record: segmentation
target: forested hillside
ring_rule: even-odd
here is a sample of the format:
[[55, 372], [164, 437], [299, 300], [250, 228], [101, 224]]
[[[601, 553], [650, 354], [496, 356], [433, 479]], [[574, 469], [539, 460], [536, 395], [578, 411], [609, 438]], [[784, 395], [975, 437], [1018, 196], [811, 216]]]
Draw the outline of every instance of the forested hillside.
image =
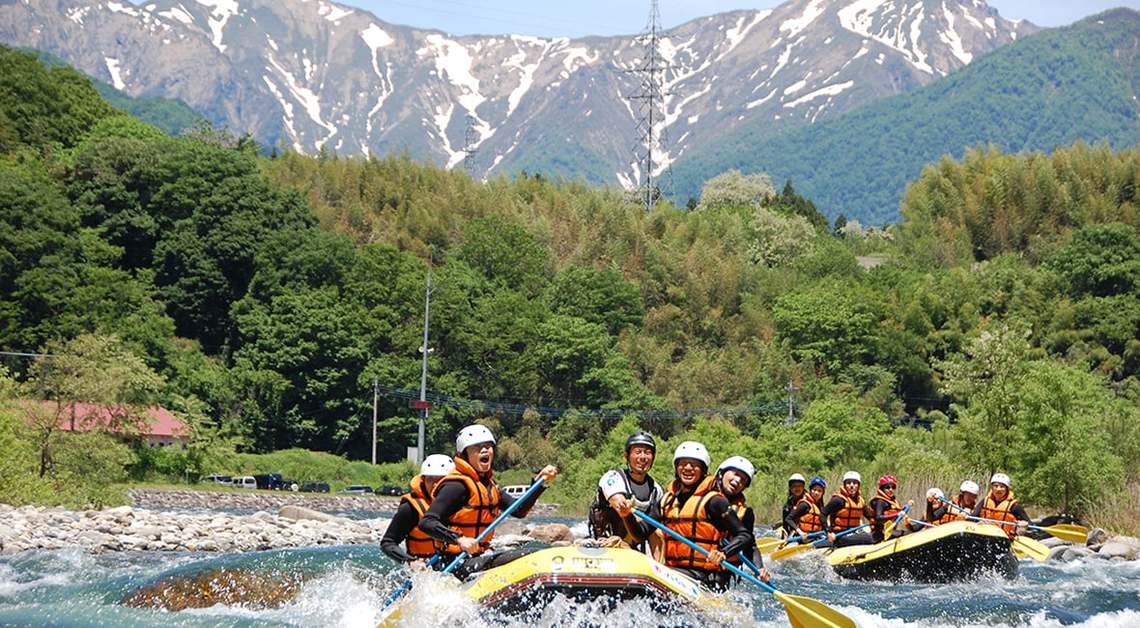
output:
[[[430, 452], [449, 452], [456, 427], [477, 419], [494, 425], [501, 436], [499, 464], [518, 473], [554, 459], [566, 469], [551, 496], [571, 504], [585, 500], [601, 468], [616, 462], [625, 433], [640, 424], [671, 444], [690, 436], [707, 440], [715, 455], [749, 454], [763, 473], [753, 490], [762, 505], [774, 502], [788, 472], [829, 473], [845, 467], [901, 474], [909, 486], [952, 483], [1000, 468], [1015, 474], [1029, 503], [1087, 511], [1097, 499], [1132, 499], [1119, 489], [1140, 476], [1140, 238], [1137, 214], [1140, 152], [1077, 144], [1048, 156], [981, 151], [929, 166], [905, 194], [903, 226], [883, 231], [846, 224], [834, 231], [790, 185], [778, 194], [766, 177], [728, 173], [707, 182], [692, 211], [663, 204], [650, 216], [612, 191], [530, 175], [486, 182], [404, 158], [258, 157], [252, 145], [213, 131], [175, 138], [109, 107], [81, 75], [5, 49], [1, 62], [17, 70], [0, 77], [0, 348], [57, 357], [10, 360], [0, 397], [164, 403], [192, 423], [195, 440], [191, 451], [123, 454], [134, 477], [214, 471], [233, 452], [304, 447], [363, 459], [368, 453], [373, 378], [388, 392], [380, 404], [381, 458], [396, 461], [414, 440], [416, 417], [396, 391], [418, 387], [425, 278], [430, 266], [433, 285], [428, 389], [455, 402], [438, 404], [427, 421]], [[45, 472], [37, 451], [77, 451], [57, 434], [28, 437], [12, 407], [0, 414], [0, 442], [11, 452], [0, 478], [64, 477]], [[785, 427], [789, 383], [794, 389], [795, 426]], [[26, 491], [0, 479], [0, 502]], [[908, 427], [917, 417], [934, 429]]]
[[912, 93], [878, 101], [833, 120], [822, 121], [772, 138], [760, 122], [735, 134], [730, 140], [687, 155], [673, 167], [677, 198], [696, 195], [707, 175], [733, 168], [768, 172], [782, 180], [789, 177], [830, 216], [843, 215], [877, 226], [898, 221], [899, 195], [925, 164], [948, 152], [959, 157], [966, 148], [992, 144], [1007, 152], [1049, 150], [1081, 139], [1093, 143], [1105, 140], [1118, 149], [1140, 145], [1140, 13], [1129, 9], [1116, 9], [1085, 19], [1071, 26], [1036, 33], [976, 60], [966, 67]]

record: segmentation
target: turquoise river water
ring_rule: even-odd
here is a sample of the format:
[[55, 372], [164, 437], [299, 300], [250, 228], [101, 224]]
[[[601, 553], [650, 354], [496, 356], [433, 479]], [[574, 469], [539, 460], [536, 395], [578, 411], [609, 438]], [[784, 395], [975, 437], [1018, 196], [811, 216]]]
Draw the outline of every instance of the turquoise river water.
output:
[[[305, 549], [228, 555], [142, 552], [126, 552], [91, 555], [80, 550], [34, 551], [0, 558], [0, 626], [375, 626], [387, 595], [407, 575], [373, 547], [359, 546]], [[1140, 626], [1140, 562], [1110, 562], [1093, 558], [1070, 563], [1021, 563], [1021, 575], [1015, 580], [986, 579], [968, 584], [934, 585], [851, 582], [837, 578], [819, 557], [810, 557], [770, 564], [776, 584], [785, 591], [817, 598], [850, 616], [862, 627], [943, 626], [1059, 626], [1114, 627]], [[616, 608], [575, 604], [560, 599], [524, 619], [488, 616], [462, 601], [452, 578], [434, 573], [417, 574], [416, 585], [406, 601], [413, 610], [407, 625], [522, 626], [607, 626], [700, 625], [703, 621], [682, 609], [662, 616], [641, 602], [619, 603]], [[118, 604], [124, 595], [162, 575], [203, 571], [226, 567], [307, 575], [298, 594], [279, 609], [261, 610], [223, 606], [174, 612], [128, 608]], [[728, 620], [732, 625], [787, 626], [783, 606], [765, 593], [740, 586], [734, 593], [745, 612]]]

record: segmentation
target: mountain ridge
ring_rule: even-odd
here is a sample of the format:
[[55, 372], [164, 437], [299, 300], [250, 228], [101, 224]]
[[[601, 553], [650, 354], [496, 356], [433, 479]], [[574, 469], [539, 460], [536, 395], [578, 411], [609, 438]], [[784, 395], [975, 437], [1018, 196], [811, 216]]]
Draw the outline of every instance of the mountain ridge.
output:
[[1095, 15], [1067, 27], [1045, 31], [1010, 45], [953, 74], [913, 92], [874, 102], [832, 120], [767, 138], [744, 127], [715, 152], [698, 153], [677, 167], [678, 197], [698, 192], [704, 173], [733, 168], [768, 171], [777, 181], [789, 178], [830, 217], [842, 214], [874, 225], [897, 221], [900, 197], [907, 183], [917, 178], [924, 166], [947, 154], [959, 158], [965, 148], [992, 143], [1007, 152], [1044, 150], [1081, 140], [1096, 142], [1107, 139], [1116, 148], [1140, 144], [1140, 12], [1120, 7]]
[[[271, 146], [282, 144], [307, 153], [330, 150], [347, 155], [402, 151], [456, 168], [475, 147], [473, 175], [480, 177], [524, 169], [584, 178], [596, 183], [638, 184], [639, 174], [633, 157], [638, 111], [626, 97], [635, 92], [641, 49], [632, 37], [541, 38], [518, 35], [451, 36], [441, 31], [393, 25], [361, 10], [320, 0], [159, 0], [136, 6], [110, 0], [25, 0], [0, 7], [0, 41], [47, 51], [131, 94], [179, 98], [212, 121]], [[663, 32], [661, 52], [666, 63], [663, 117], [655, 130], [668, 138], [656, 147], [658, 172], [693, 151], [730, 136], [742, 121], [763, 119], [770, 134], [833, 117], [884, 96], [909, 91], [1037, 29], [1031, 23], [1007, 21], [981, 0], [792, 0], [767, 11], [742, 10], [695, 19]]]

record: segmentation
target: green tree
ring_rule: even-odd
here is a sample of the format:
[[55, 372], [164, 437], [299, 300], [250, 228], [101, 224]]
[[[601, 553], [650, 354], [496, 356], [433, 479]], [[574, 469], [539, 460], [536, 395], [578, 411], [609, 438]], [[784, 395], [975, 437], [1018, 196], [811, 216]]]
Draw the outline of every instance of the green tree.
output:
[[626, 328], [639, 325], [645, 315], [639, 291], [636, 286], [624, 280], [619, 272], [609, 269], [600, 271], [590, 267], [572, 266], [558, 273], [546, 291], [546, 298], [553, 312], [580, 318], [590, 322], [603, 324], [609, 333], [616, 335]]
[[544, 289], [550, 274], [550, 262], [548, 250], [524, 228], [498, 217], [487, 217], [470, 221], [464, 228], [463, 240], [456, 253], [457, 258], [482, 273], [484, 277], [500, 286], [521, 292], [529, 296], [537, 296]]
[[1066, 282], [1072, 295], [1077, 296], [1088, 294], [1095, 296], [1107, 296], [1129, 294], [1140, 294], [1140, 234], [1135, 226], [1118, 223], [1088, 225], [1081, 228], [1047, 261], [1046, 266], [1059, 274]]

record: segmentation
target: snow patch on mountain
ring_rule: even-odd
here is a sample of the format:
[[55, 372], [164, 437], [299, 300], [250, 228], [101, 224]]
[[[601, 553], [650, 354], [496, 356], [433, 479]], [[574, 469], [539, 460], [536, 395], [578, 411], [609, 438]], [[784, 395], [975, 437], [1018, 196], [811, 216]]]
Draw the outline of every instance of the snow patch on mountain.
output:
[[793, 108], [797, 106], [823, 96], [836, 96], [854, 85], [854, 81], [848, 81], [838, 84], [829, 85], [809, 93], [793, 101], [783, 104], [783, 108]]
[[317, 13], [322, 16], [327, 21], [335, 23], [345, 17], [354, 13], [354, 11], [350, 9], [327, 3], [321, 2]]
[[121, 77], [121, 70], [119, 60], [115, 58], [104, 57], [104, 61], [107, 69], [111, 77], [113, 86], [117, 89], [120, 90], [124, 89], [125, 83]]
[[87, 6], [85, 7], [74, 7], [68, 10], [66, 16], [72, 21], [82, 26], [85, 17], [92, 7]]
[[471, 73], [473, 60], [469, 50], [460, 43], [442, 35], [433, 33], [425, 38], [427, 45], [417, 51], [417, 55], [433, 57], [436, 70], [441, 77], [445, 74], [451, 84], [460, 90], [458, 101], [468, 112], [474, 112], [487, 98], [480, 93], [480, 81]]
[[268, 57], [268, 61], [284, 81], [288, 90], [293, 97], [303, 108], [314, 123], [327, 130], [329, 134], [313, 143], [318, 151], [330, 137], [336, 134], [337, 130], [336, 126], [324, 121], [321, 116], [322, 109], [320, 100], [311, 89], [300, 84], [298, 80], [276, 60], [271, 53]]
[[113, 12], [120, 13], [133, 17], [139, 17], [140, 13], [132, 7], [128, 7], [118, 2], [107, 2], [106, 7]]
[[194, 22], [193, 18], [181, 4], [180, 4], [165, 11], [159, 12], [158, 15], [178, 21], [186, 25], [192, 25]]
[[788, 32], [788, 36], [792, 37], [804, 30], [823, 13], [828, 0], [811, 0], [805, 8], [803, 13], [797, 18], [793, 18], [785, 21], [780, 25], [779, 30], [782, 32]]
[[530, 89], [533, 84], [533, 80], [535, 73], [540, 66], [551, 46], [552, 42], [535, 38], [511, 37], [517, 43], [525, 43], [534, 46], [541, 46], [541, 51], [534, 63], [525, 63], [530, 55], [521, 45], [517, 48], [516, 53], [507, 59], [506, 63], [520, 71], [519, 84], [508, 94], [508, 107], [507, 116], [511, 115], [515, 110], [523, 97]]
[[946, 5], [944, 0], [941, 8], [948, 25], [948, 29], [939, 33], [941, 42], [942, 41], [950, 47], [950, 52], [964, 64], [969, 64], [972, 60], [973, 54], [965, 50], [962, 40], [955, 27], [955, 18], [954, 14]]
[[220, 52], [225, 53], [226, 46], [223, 42], [223, 32], [226, 24], [230, 18], [238, 13], [239, 9], [237, 0], [196, 0], [199, 4], [210, 8], [208, 23], [211, 33], [211, 42]]

